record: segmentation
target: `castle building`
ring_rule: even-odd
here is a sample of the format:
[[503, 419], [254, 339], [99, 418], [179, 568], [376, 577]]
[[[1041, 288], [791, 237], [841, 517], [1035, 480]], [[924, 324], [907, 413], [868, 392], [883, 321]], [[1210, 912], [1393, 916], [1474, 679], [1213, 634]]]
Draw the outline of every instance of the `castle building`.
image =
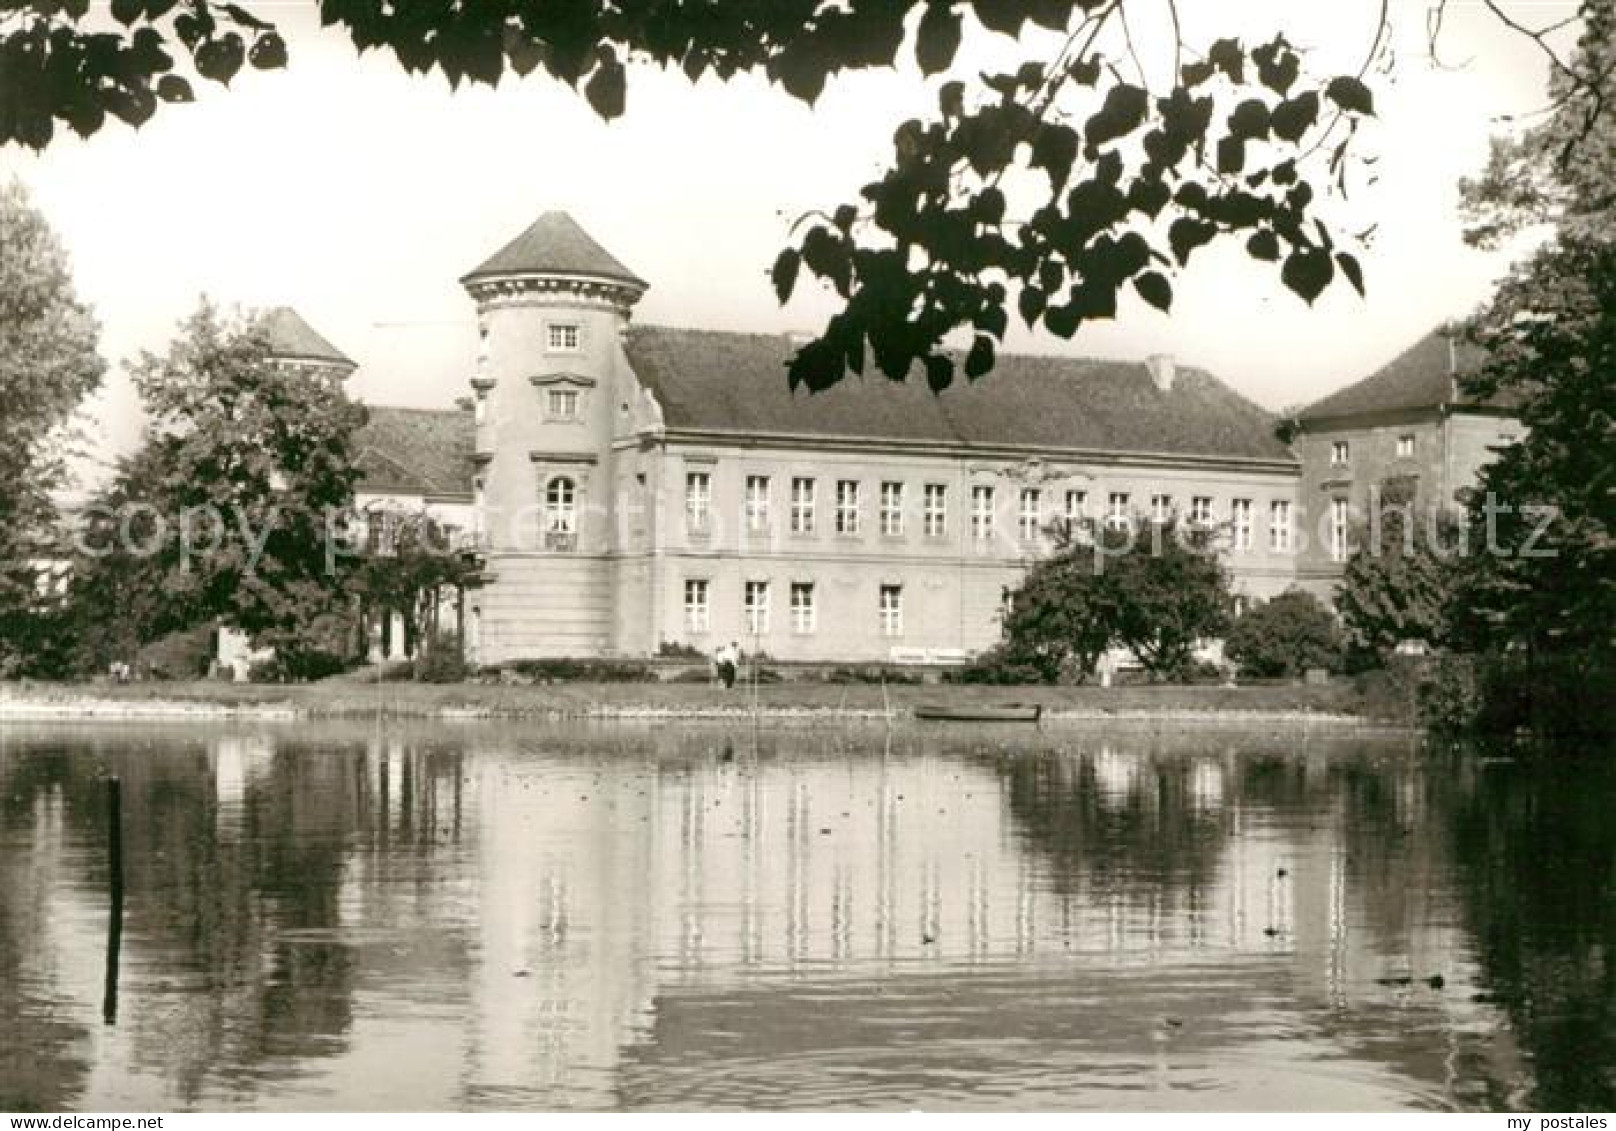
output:
[[781, 661], [953, 663], [998, 641], [1005, 590], [1053, 546], [1048, 527], [1059, 518], [1146, 526], [1166, 516], [1218, 526], [1238, 605], [1302, 585], [1329, 599], [1372, 484], [1410, 474], [1425, 497], [1449, 500], [1515, 426], [1506, 406], [1465, 402], [1454, 389], [1459, 355], [1436, 333], [1376, 374], [1304, 410], [1292, 446], [1278, 439], [1275, 419], [1210, 374], [1157, 354], [1142, 363], [1002, 354], [989, 378], [932, 394], [922, 382], [853, 375], [825, 393], [792, 392], [784, 370], [797, 345], [790, 337], [639, 325], [631, 317], [649, 285], [561, 212], [548, 212], [460, 281], [476, 307], [479, 345], [470, 398], [456, 411], [375, 408], [360, 441], [360, 507], [426, 508], [473, 540], [485, 568], [459, 612], [468, 658], [487, 665], [521, 658], [639, 656], [689, 648], [709, 653], [729, 641]]
[[1482, 356], [1448, 329], [1433, 330], [1381, 369], [1303, 409], [1297, 415], [1292, 445], [1301, 469], [1298, 508], [1317, 518], [1307, 540], [1299, 547], [1296, 567], [1298, 584], [1328, 599], [1378, 498], [1412, 504], [1418, 522], [1436, 513], [1460, 509], [1458, 495], [1476, 482], [1481, 469], [1502, 448], [1524, 434], [1511, 393], [1480, 400], [1465, 395], [1459, 379], [1479, 366]]
[[1239, 591], [1254, 598], [1277, 595], [1294, 577], [1288, 549], [1299, 468], [1263, 411], [1208, 374], [1158, 356], [1140, 364], [1004, 355], [989, 380], [934, 395], [920, 383], [855, 376], [818, 395], [788, 389], [784, 367], [796, 347], [788, 337], [635, 325], [630, 316], [648, 285], [562, 213], [549, 213], [461, 280], [477, 307], [481, 349], [474, 378], [473, 492], [487, 567], [483, 585], [469, 597], [468, 646], [481, 663], [536, 656], [646, 655], [675, 644], [709, 651], [727, 641], [785, 660], [950, 660], [997, 641], [1004, 589], [1050, 546], [1046, 528], [1054, 518], [1087, 516], [1122, 523], [1168, 513], [1230, 524], [1229, 562]]

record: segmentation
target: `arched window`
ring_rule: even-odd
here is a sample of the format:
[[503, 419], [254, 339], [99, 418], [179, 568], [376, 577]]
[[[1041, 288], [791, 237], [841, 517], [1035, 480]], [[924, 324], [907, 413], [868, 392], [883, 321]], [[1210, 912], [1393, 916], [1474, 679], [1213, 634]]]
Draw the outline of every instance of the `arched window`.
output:
[[549, 480], [546, 487], [545, 502], [545, 529], [547, 534], [573, 535], [576, 531], [576, 486], [571, 478], [557, 477]]

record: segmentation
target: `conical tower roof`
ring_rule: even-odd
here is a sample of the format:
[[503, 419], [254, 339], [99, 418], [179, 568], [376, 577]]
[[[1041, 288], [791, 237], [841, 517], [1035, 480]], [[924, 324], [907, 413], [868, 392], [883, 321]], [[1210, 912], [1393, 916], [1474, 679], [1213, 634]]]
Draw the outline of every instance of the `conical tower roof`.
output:
[[549, 211], [541, 215], [531, 226], [462, 279], [462, 284], [504, 276], [557, 275], [611, 280], [642, 289], [648, 285], [598, 243], [565, 211]]
[[319, 362], [354, 369], [357, 364], [315, 330], [296, 310], [282, 305], [267, 311], [264, 317], [270, 356], [278, 359]]

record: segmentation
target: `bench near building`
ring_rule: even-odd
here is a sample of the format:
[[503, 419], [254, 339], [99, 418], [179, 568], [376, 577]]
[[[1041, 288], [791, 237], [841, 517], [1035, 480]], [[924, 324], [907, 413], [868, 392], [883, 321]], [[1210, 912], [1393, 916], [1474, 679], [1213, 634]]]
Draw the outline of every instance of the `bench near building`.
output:
[[562, 213], [551, 211], [460, 281], [476, 305], [480, 342], [469, 408], [437, 412], [376, 408], [363, 440], [361, 496], [368, 504], [450, 507], [485, 562], [480, 585], [466, 594], [463, 621], [469, 658], [484, 664], [522, 658], [651, 655], [673, 644], [708, 652], [731, 640], [780, 660], [955, 662], [998, 641], [1003, 590], [1051, 546], [1044, 528], [1057, 517], [1129, 520], [1167, 515], [1225, 525], [1225, 555], [1240, 599], [1267, 599], [1295, 584], [1311, 506], [1330, 493], [1306, 466], [1317, 436], [1292, 450], [1275, 437], [1276, 419], [1209, 374], [1158, 355], [1141, 363], [1003, 355], [989, 378], [933, 396], [923, 383], [852, 377], [825, 393], [790, 392], [783, 371], [797, 344], [787, 337], [633, 325], [631, 313], [649, 286]]

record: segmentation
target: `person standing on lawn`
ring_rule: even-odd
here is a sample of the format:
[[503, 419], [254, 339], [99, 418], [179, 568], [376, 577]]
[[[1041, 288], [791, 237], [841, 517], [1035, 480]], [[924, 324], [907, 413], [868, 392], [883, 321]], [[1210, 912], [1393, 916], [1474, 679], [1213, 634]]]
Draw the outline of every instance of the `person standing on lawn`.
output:
[[730, 689], [734, 686], [737, 674], [740, 655], [738, 644], [733, 641], [718, 650], [715, 656], [718, 675], [726, 689]]

